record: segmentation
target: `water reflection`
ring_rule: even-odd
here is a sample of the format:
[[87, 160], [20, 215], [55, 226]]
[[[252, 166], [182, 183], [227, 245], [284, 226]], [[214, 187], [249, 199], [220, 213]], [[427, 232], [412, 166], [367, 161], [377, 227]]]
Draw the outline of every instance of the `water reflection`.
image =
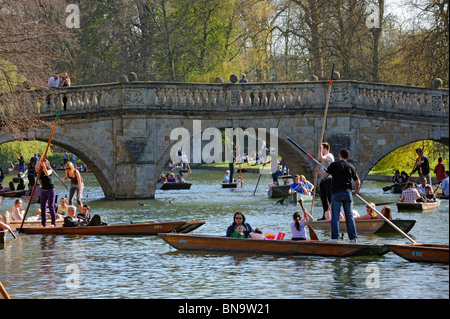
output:
[[[439, 265], [410, 263], [391, 253], [381, 257], [367, 257], [337, 258], [298, 256], [293, 257], [252, 254], [234, 254], [203, 252], [179, 252], [157, 237], [139, 236], [46, 236], [21, 234], [17, 240], [9, 240], [0, 250], [0, 274], [2, 283], [9, 288], [8, 293], [13, 298], [256, 298], [448, 298], [449, 265]], [[87, 201], [91, 207], [91, 213], [99, 213], [111, 223], [128, 223], [133, 220], [146, 220], [160, 221], [198, 219], [208, 221], [195, 233], [224, 235], [236, 211], [243, 211], [251, 226], [271, 228], [286, 232], [288, 239], [290, 234], [289, 225], [292, 213], [299, 208], [292, 205], [275, 205], [276, 200], [268, 199], [266, 190], [271, 178], [263, 176], [255, 196], [253, 192], [258, 178], [258, 174], [244, 174], [245, 187], [234, 189], [221, 189], [218, 182], [223, 176], [222, 172], [195, 171], [185, 179], [194, 183], [190, 191], [157, 191], [155, 200], [144, 200], [144, 207], [136, 200], [105, 200], [98, 183], [92, 175], [82, 175], [86, 185]], [[417, 219], [417, 223], [408, 235], [418, 241], [433, 243], [449, 243], [448, 204], [446, 200], [439, 209], [427, 214], [397, 212], [395, 205], [391, 205], [395, 218]], [[369, 201], [378, 202], [394, 201], [398, 195], [380, 193], [382, 183], [364, 182], [361, 195]], [[360, 242], [407, 242], [403, 236], [395, 233], [387, 236], [360, 234]], [[79, 286], [75, 288], [65, 285], [69, 274], [66, 270], [69, 265], [76, 265], [79, 270]], [[379, 288], [368, 288], [366, 280], [371, 273], [366, 271], [368, 266], [376, 266], [379, 270]], [[314, 207], [315, 217], [322, 214], [319, 200]], [[320, 239], [327, 239], [330, 235], [323, 231], [315, 230]], [[355, 209], [363, 213], [365, 205], [355, 200]], [[5, 199], [2, 211], [12, 203]], [[57, 194], [64, 195], [65, 189], [60, 188]]]

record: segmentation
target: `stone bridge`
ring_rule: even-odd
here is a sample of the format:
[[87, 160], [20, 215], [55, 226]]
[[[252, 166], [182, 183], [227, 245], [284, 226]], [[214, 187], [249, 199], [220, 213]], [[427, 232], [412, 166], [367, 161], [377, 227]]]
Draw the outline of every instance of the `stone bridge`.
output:
[[[107, 198], [125, 199], [130, 198], [154, 198], [158, 177], [170, 157], [170, 150], [179, 141], [169, 138], [175, 128], [183, 127], [192, 133], [195, 120], [201, 120], [201, 129], [252, 128], [278, 128], [278, 152], [284, 159], [293, 173], [302, 173], [312, 180], [314, 164], [285, 138], [289, 136], [316, 158], [323, 120], [328, 81], [316, 82], [228, 84], [136, 82], [117, 83], [72, 87], [62, 90], [30, 92], [36, 112], [50, 122], [54, 121], [57, 109], [61, 105], [61, 114], [51, 143], [60, 146], [75, 154], [88, 165], [98, 180]], [[404, 145], [421, 140], [433, 140], [449, 145], [448, 89], [440, 89], [351, 81], [333, 81], [324, 139], [331, 144], [331, 151], [336, 157], [340, 148], [347, 147], [351, 153], [351, 159], [358, 171], [362, 182], [374, 165], [387, 154]], [[20, 139], [48, 141], [51, 126], [36, 130], [23, 132], [23, 136], [12, 136], [4, 132], [0, 133], [0, 144]], [[4, 107], [0, 105], [0, 114]]]

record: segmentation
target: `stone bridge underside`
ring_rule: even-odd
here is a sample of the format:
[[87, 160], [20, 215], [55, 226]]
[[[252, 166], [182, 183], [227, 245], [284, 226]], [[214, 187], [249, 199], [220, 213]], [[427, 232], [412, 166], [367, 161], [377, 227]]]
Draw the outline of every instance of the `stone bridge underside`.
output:
[[[57, 108], [62, 106], [61, 115], [51, 143], [60, 146], [75, 154], [89, 166], [99, 182], [107, 198], [123, 199], [140, 198], [154, 198], [158, 177], [170, 157], [170, 150], [178, 140], [170, 140], [172, 130], [181, 127], [187, 129], [192, 137], [194, 120], [201, 120], [201, 129], [252, 128], [278, 128], [278, 151], [294, 174], [301, 173], [313, 180], [314, 163], [290, 143], [285, 137], [290, 137], [316, 158], [323, 120], [327, 82], [271, 83], [248, 84], [242, 85], [181, 83], [173, 84], [150, 82], [131, 82], [69, 88], [65, 91], [31, 92], [37, 112], [50, 121], [54, 121]], [[324, 141], [331, 143], [331, 151], [336, 157], [340, 148], [345, 147], [351, 151], [351, 161], [356, 167], [362, 181], [377, 162], [392, 151], [404, 145], [421, 140], [434, 140], [449, 145], [448, 90], [347, 81], [334, 81], [326, 123]], [[19, 139], [48, 141], [51, 129], [47, 127], [38, 130], [25, 132], [20, 136], [11, 136], [3, 132], [0, 135], [0, 144]]]

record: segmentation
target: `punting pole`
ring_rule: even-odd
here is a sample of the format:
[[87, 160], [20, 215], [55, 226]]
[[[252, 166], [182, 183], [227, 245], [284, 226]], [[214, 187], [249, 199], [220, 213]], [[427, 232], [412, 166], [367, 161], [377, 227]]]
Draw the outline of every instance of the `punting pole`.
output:
[[394, 228], [408, 239], [414, 244], [416, 243], [416, 242], [399, 228], [387, 218], [382, 214], [379, 212], [374, 208], [358, 194], [355, 194], [356, 198], [357, 197], [364, 203], [373, 210], [387, 222]]
[[[330, 97], [332, 84], [333, 80], [334, 70], [335, 64], [333, 63], [330, 79], [328, 89], [325, 106], [325, 108], [322, 127], [321, 132], [319, 145], [321, 145], [323, 141], [325, 128], [326, 126], [327, 115]], [[311, 206], [311, 212], [309, 213], [313, 214], [314, 205], [315, 201], [315, 197], [318, 179], [318, 173], [314, 175], [314, 181], [313, 196]]]
[[4, 299], [11, 299], [8, 294], [4, 287], [3, 286], [1, 282], [0, 283], [0, 293]]
[[[46, 149], [41, 159], [39, 160], [43, 163], [45, 159], [52, 139], [56, 125], [57, 122], [59, 117], [61, 106], [59, 106], [54, 124], [48, 141]], [[19, 233], [21, 233], [23, 228], [24, 223], [31, 203], [31, 199], [33, 196], [36, 188], [37, 182], [33, 186], [30, 196], [30, 199], [27, 205], [27, 206], [21, 225], [19, 229]], [[39, 180], [42, 172], [42, 169], [40, 169], [38, 174], [36, 180], [37, 181]]]

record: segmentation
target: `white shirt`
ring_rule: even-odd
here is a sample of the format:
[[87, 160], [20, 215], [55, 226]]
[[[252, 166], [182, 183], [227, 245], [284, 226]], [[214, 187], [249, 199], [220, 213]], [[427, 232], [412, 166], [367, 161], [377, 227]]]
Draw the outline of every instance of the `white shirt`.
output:
[[423, 184], [419, 184], [418, 186], [417, 184], [417, 189], [419, 190], [425, 194], [426, 194], [425, 187], [430, 186], [432, 185], [427, 184], [424, 186], [421, 185]]
[[53, 76], [49, 78], [48, 83], [48, 87], [53, 88], [58, 88], [59, 86], [60, 80], [59, 76], [55, 81], [55, 79]]
[[[329, 165], [334, 162], [334, 158], [333, 154], [329, 153], [324, 156], [326, 159], [325, 161], [321, 162], [321, 166], [325, 169], [328, 168]], [[332, 177], [330, 174], [327, 178], [327, 179]]]
[[306, 238], [305, 226], [304, 221], [301, 221], [299, 226], [300, 230], [297, 230], [295, 226], [295, 222], [292, 222], [290, 225], [291, 230], [292, 234], [292, 238]]

